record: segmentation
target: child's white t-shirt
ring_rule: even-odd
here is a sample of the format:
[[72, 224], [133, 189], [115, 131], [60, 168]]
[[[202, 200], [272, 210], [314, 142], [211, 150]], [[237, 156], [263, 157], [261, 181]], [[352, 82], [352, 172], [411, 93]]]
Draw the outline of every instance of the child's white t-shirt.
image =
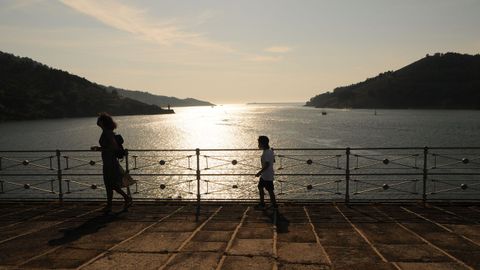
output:
[[266, 181], [273, 181], [274, 179], [274, 172], [273, 168], [274, 158], [274, 152], [270, 149], [264, 149], [261, 157], [261, 161], [262, 169], [265, 163], [268, 162], [269, 164], [268, 168], [261, 173], [261, 178]]

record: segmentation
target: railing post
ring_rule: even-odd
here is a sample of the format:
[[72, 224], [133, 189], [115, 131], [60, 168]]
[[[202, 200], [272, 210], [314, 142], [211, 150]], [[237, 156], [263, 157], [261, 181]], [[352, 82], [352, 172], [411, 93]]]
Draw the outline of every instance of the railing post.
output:
[[427, 164], [428, 150], [429, 150], [427, 146], [425, 146], [424, 148], [424, 152], [423, 171], [423, 184], [422, 199], [423, 203], [426, 203], [427, 199], [427, 188], [428, 170]]
[[63, 202], [63, 194], [62, 177], [61, 160], [61, 155], [60, 150], [56, 150], [57, 164], [57, 174], [58, 184], [59, 190], [58, 188], [59, 194], [59, 201], [62, 202]]
[[200, 213], [200, 203], [201, 199], [200, 190], [200, 181], [201, 177], [200, 172], [200, 150], [198, 147], [196, 150], [196, 160], [197, 166], [196, 171], [197, 189], [197, 196], [196, 215], [196, 222], [198, 222]]
[[350, 179], [350, 147], [347, 147], [346, 150], [346, 160], [345, 179], [345, 203], [348, 205], [350, 201], [349, 191]]
[[[129, 154], [128, 149], [125, 149], [125, 173], [129, 173], [129, 160], [128, 158]], [[131, 196], [131, 192], [129, 184], [126, 188], [127, 188], [127, 194], [130, 198]]]

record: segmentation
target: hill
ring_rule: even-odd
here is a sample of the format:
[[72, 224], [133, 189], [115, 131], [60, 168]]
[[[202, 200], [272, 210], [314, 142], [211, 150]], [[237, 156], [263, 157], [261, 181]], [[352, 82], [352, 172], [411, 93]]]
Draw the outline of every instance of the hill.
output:
[[173, 113], [173, 110], [165, 110], [157, 106], [147, 104], [106, 91], [105, 87], [91, 82], [87, 80], [64, 71], [52, 68], [25, 57], [21, 58], [7, 53], [0, 52], [0, 121], [74, 117], [86, 117], [95, 116], [100, 112], [108, 112], [114, 115], [155, 114]]
[[120, 95], [126, 97], [140, 101], [147, 104], [155, 105], [165, 107], [169, 105], [172, 107], [197, 106], [215, 106], [212, 103], [205, 101], [198, 100], [193, 98], [179, 99], [179, 98], [160, 95], [155, 95], [147, 92], [130, 90], [123, 89], [110, 86], [106, 89], [111, 92], [114, 90]]
[[312, 98], [305, 105], [324, 108], [381, 108], [402, 109], [406, 108], [429, 109], [480, 109], [480, 55], [471, 55], [454, 53], [438, 54], [427, 56], [415, 62], [396, 71], [389, 71], [359, 83], [348, 86], [335, 88], [332, 92], [323, 93]]

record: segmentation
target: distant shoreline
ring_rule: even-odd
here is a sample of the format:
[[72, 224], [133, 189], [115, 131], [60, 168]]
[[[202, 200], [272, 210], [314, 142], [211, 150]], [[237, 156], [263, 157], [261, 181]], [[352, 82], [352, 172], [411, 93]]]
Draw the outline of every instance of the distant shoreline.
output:
[[[99, 116], [97, 115], [93, 115], [91, 116], [83, 116], [63, 117], [56, 117], [40, 118], [20, 119], [16, 119], [0, 120], [0, 124], [4, 123], [19, 122], [33, 121], [46, 120], [51, 120], [70, 119], [91, 118], [95, 118]], [[145, 116], [164, 115], [175, 114], [175, 112], [173, 109], [167, 110], [169, 109], [161, 109], [165, 111], [164, 112], [152, 114], [112, 114], [113, 117], [130, 116]]]
[[375, 108], [363, 107], [349, 107], [345, 108], [339, 107], [318, 107], [306, 105], [303, 106], [315, 109], [324, 109], [345, 110], [415, 110], [436, 111], [434, 110], [443, 111], [479, 111], [480, 109], [470, 108], [418, 108], [385, 108], [379, 107]]
[[250, 103], [245, 103], [245, 105], [291, 105], [295, 104], [296, 105], [301, 105], [306, 103], [304, 102], [248, 102]]

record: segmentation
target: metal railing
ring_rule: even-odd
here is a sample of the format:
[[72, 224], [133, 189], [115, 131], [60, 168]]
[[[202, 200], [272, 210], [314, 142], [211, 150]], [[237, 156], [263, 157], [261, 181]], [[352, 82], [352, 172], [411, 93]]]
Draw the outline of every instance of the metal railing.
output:
[[[280, 201], [343, 201], [347, 203], [367, 201], [450, 200], [480, 200], [480, 147], [409, 147], [405, 148], [275, 148], [275, 191]], [[261, 168], [259, 159], [261, 152], [257, 149], [147, 149], [130, 149], [120, 164], [138, 181], [127, 190], [138, 200], [185, 200], [198, 202], [212, 200], [228, 200], [241, 201], [258, 199], [256, 172]], [[0, 199], [16, 200], [39, 199], [77, 200], [82, 199], [91, 200], [104, 198], [101, 157], [99, 152], [80, 150], [47, 150], [43, 151], [0, 151]]]

